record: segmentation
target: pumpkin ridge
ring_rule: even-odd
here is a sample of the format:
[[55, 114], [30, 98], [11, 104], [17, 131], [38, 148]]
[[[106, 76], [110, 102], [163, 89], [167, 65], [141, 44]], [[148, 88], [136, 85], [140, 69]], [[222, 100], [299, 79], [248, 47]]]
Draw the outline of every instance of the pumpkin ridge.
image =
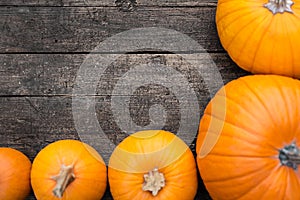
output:
[[[299, 8], [298, 7], [294, 7], [296, 11], [297, 10], [298, 12], [295, 12], [293, 14], [294, 17], [296, 17], [299, 20], [300, 19], [300, 7]], [[296, 6], [297, 4], [294, 5]], [[298, 10], [299, 10], [299, 11]], [[299, 13], [298, 12], [299, 12]]]
[[[249, 26], [249, 25], [257, 20], [258, 19], [254, 18], [250, 20], [247, 24], [243, 24], [243, 26], [241, 26], [241, 28], [237, 31], [239, 32], [236, 32], [234, 36], [230, 38], [230, 41], [228, 42], [226, 47], [223, 48], [229, 49], [233, 42], [240, 32], [241, 32]], [[234, 19], [235, 20], [231, 20], [234, 22], [237, 21], [242, 17], [246, 17], [244, 16], [251, 15], [253, 14], [249, 11], [250, 12], [246, 14], [248, 15], [243, 14], [242, 14]], [[235, 24], [233, 23], [231, 23], [226, 27], [227, 28], [222, 30], [223, 32], [231, 26]], [[220, 21], [219, 23], [221, 23]]]
[[[76, 169], [76, 171], [79, 171], [87, 167], [83, 165], [78, 167], [79, 164], [76, 163], [81, 162], [80, 161], [78, 158], [78, 162], [75, 161], [73, 165], [74, 165], [74, 169]], [[90, 167], [95, 165], [95, 166], [100, 164], [96, 163], [92, 162], [94, 163], [90, 162], [85, 165], [88, 165]]]
[[[148, 172], [149, 168], [145, 169], [143, 165], [139, 166], [134, 166], [133, 163], [128, 162], [131, 158], [135, 161], [142, 160], [146, 161], [147, 160], [155, 158], [159, 165], [156, 167], [162, 168], [167, 166], [175, 162], [183, 156], [188, 148], [188, 146], [180, 139], [175, 135], [168, 139], [169, 141], [164, 146], [160, 146], [160, 149], [156, 149], [155, 151], [144, 150], [144, 152], [132, 152], [121, 146], [125, 144], [130, 140], [124, 141], [117, 147], [115, 149], [110, 159], [109, 164], [109, 168], [114, 168], [120, 171], [127, 172], [131, 172], [144, 173]], [[166, 152], [172, 152], [173, 154], [166, 156]], [[158, 157], [165, 159], [163, 160], [158, 160]]]
[[[300, 133], [300, 126], [297, 126], [295, 132], [296, 133]], [[296, 140], [296, 142], [299, 142], [299, 138], [298, 140], [299, 136], [295, 136]]]
[[[259, 143], [258, 145], [254, 143], [252, 143], [248, 141], [243, 140], [243, 139], [238, 137], [235, 137], [234, 136], [235, 140], [243, 141], [241, 142], [246, 143], [252, 146], [261, 147], [261, 146]], [[267, 146], [275, 151], [278, 151], [278, 149], [270, 144], [269, 143], [265, 143], [266, 145]], [[256, 155], [254, 156], [253, 157], [259, 157], [263, 158], [264, 157], [264, 158], [269, 157], [274, 157], [270, 155], [269, 156], [260, 156]], [[233, 138], [230, 136], [226, 135], [222, 135], [222, 137], [228, 137], [229, 139], [229, 137]], [[246, 155], [242, 155], [241, 157], [246, 157]], [[247, 155], [250, 157], [252, 157], [252, 156]], [[213, 153], [216, 155], [218, 154]], [[241, 129], [240, 127], [239, 129]], [[224, 155], [223, 153], [222, 155]]]
[[[274, 118], [273, 119], [273, 115], [269, 114], [271, 113], [267, 106], [264, 102], [264, 101], [261, 96], [259, 96], [255, 90], [249, 85], [247, 81], [246, 81], [242, 78], [240, 79], [239, 80], [244, 83], [245, 87], [246, 85], [247, 87], [252, 94], [256, 97], [259, 102], [264, 108], [266, 112], [269, 116], [269, 118], [272, 120], [273, 124], [272, 124], [274, 127], [274, 124], [277, 124]], [[263, 74], [262, 76], [264, 76]]]
[[[136, 200], [137, 193], [138, 191], [137, 192], [135, 188], [135, 190], [134, 189], [127, 191], [127, 192], [122, 194], [118, 194], [118, 198], [119, 197], [118, 199], [124, 199], [125, 198], [129, 199]], [[131, 198], [128, 198], [129, 197]]]
[[[255, 117], [254, 115], [253, 117], [253, 113], [248, 111], [248, 109], [247, 109], [242, 105], [238, 103], [239, 102], [233, 100], [229, 95], [225, 96], [225, 95], [218, 94], [216, 95], [221, 96], [226, 98], [226, 100], [228, 100], [233, 103], [237, 106], [243, 110], [247, 113], [248, 113], [249, 116], [251, 116], [251, 118], [257, 121]], [[286, 105], [285, 107], [287, 107], [285, 108], [289, 107], [286, 101], [286, 95], [282, 93], [282, 86], [279, 84], [277, 79], [273, 79], [274, 83], [277, 83], [279, 91], [280, 91], [283, 102], [284, 100]], [[260, 135], [258, 131], [257, 134], [258, 135]], [[235, 127], [242, 128], [238, 126], [237, 126]], [[247, 132], [250, 132], [248, 129]], [[291, 127], [293, 127], [292, 125], [291, 123]], [[287, 109], [284, 110], [288, 111]], [[285, 114], [288, 115], [288, 114], [289, 113]], [[290, 120], [289, 120], [290, 122], [292, 121]], [[259, 123], [261, 122], [259, 121], [258, 121]], [[291, 117], [290, 118], [291, 120]]]
[[[250, 73], [251, 72], [255, 72], [254, 71], [253, 69], [257, 61], [257, 55], [258, 53], [260, 48], [261, 48], [263, 41], [266, 36], [266, 35], [270, 28], [274, 20], [274, 18], [271, 18], [269, 23], [266, 27], [265, 29], [264, 27], [262, 34], [261, 33], [259, 41], [258, 43], [255, 48], [256, 48], [256, 50], [253, 57], [252, 63], [249, 68]], [[270, 56], [270, 59], [272, 59], [272, 56]], [[270, 71], [270, 69], [267, 70]]]
[[[258, 185], [262, 185], [265, 181], [266, 183], [266, 181], [273, 173], [277, 173], [276, 172], [280, 166], [276, 166], [278, 167], [274, 167], [266, 177], [267, 178], [261, 179], [263, 180], [259, 182], [256, 186], [257, 187], [254, 187], [248, 188], [250, 189], [245, 192], [247, 193], [241, 194], [241, 196], [236, 199], [241, 199], [243, 197], [249, 194], [249, 193], [255, 189], [257, 189], [255, 188], [260, 186]], [[265, 199], [263, 198], [261, 197], [261, 199]], [[268, 182], [270, 182], [269, 180]]]
[[[0, 174], [1, 172], [1, 182], [3, 182], [10, 179], [10, 178], [14, 176], [14, 172], [12, 171], [6, 171], [2, 172], [1, 170]], [[16, 165], [13, 165], [15, 166], [12, 166], [13, 169]]]
[[287, 194], [287, 185], [289, 184], [287, 184], [290, 177], [290, 171], [288, 170], [283, 170], [282, 174], [283, 173], [287, 174], [285, 175], [281, 175], [285, 177], [286, 177], [285, 182], [286, 183], [282, 184], [284, 188], [283, 189], [284, 192], [282, 193]]
[[[232, 181], [234, 179], [238, 179], [244, 177], [250, 176], [250, 177], [254, 175], [251, 173], [257, 173], [259, 170], [261, 174], [266, 174], [265, 177], [261, 177], [260, 176], [261, 180], [267, 179], [266, 178], [268, 175], [268, 173], [263, 173], [263, 171], [264, 171], [268, 172], [273, 170], [274, 168], [274, 163], [269, 163], [269, 166], [267, 166], [264, 168], [255, 169], [249, 172], [250, 171], [243, 173], [245, 174], [240, 174], [235, 176], [231, 176], [226, 178], [214, 177], [218, 179], [205, 179], [205, 182], [208, 183], [221, 182], [225, 182]], [[275, 168], [276, 170], [276, 167]]]
[[[250, 26], [255, 26], [256, 28], [248, 38], [244, 41], [243, 45], [244, 47], [248, 45], [247, 44], [252, 42], [253, 37], [257, 35], [254, 34], [258, 32], [260, 33], [264, 28], [260, 28], [261, 24], [262, 25], [268, 20], [269, 16], [267, 15], [265, 15], [259, 22], [255, 22], [259, 19], [256, 18], [250, 23], [246, 25], [247, 27]], [[237, 64], [240, 60], [241, 55], [245, 54], [244, 52], [246, 48], [242, 48], [234, 59]], [[261, 42], [261, 40], [259, 40], [258, 45], [255, 46], [256, 50], [255, 52], [254, 50], [253, 58], [255, 58], [256, 56], [257, 49], [258, 49]], [[252, 60], [252, 64], [248, 67], [250, 67], [250, 71], [251, 71], [253, 66], [253, 62]], [[245, 29], [243, 29], [243, 30], [237, 33], [237, 34], [241, 34]], [[259, 10], [260, 12], [262, 11], [260, 10]], [[228, 48], [229, 50], [229, 45]], [[258, 13], [257, 15], [259, 15]], [[253, 60], [255, 59], [251, 59]], [[231, 43], [232, 45], [232, 42]]]
[[[287, 184], [284, 184], [283, 181], [285, 182], [287, 181], [286, 179], [282, 181], [282, 177], [281, 179], [279, 178], [283, 176], [283, 174], [281, 173], [290, 174], [290, 171], [283, 168], [285, 166], [279, 165], [280, 166], [276, 166], [275, 170], [277, 170], [277, 173], [275, 173], [275, 179], [273, 174], [272, 178], [270, 174], [271, 179], [275, 181], [268, 181], [271, 182], [269, 186], [271, 189], [274, 184], [276, 185], [280, 182], [281, 183], [280, 186], [284, 186], [286, 188], [282, 189], [280, 188], [279, 192], [277, 192], [277, 196], [278, 199], [288, 199], [286, 193]], [[263, 193], [262, 198], [267, 199], [263, 197], [266, 196], [268, 191], [265, 193]], [[278, 195], [279, 194], [281, 194], [281, 196]], [[288, 176], [284, 176], [287, 177], [288, 179]], [[299, 191], [298, 189], [297, 191]]]
[[[217, 20], [216, 18], [216, 23], [218, 23], [226, 17], [230, 16], [230, 15], [235, 13], [236, 12], [241, 12], [243, 10], [249, 10], [249, 8], [245, 6], [245, 8], [244, 6], [241, 10], [241, 8], [237, 8], [233, 10], [231, 10], [231, 12], [226, 13], [228, 14], [222, 15], [220, 18], [219, 16]], [[227, 3], [229, 2], [221, 2], [223, 3], [218, 3], [218, 7], [219, 6], [222, 4]], [[245, 15], [241, 14], [240, 16], [236, 18], [234, 18], [236, 19], [231, 21], [234, 21], [236, 20], [240, 17]], [[248, 14], [253, 14], [250, 12], [250, 10]], [[260, 6], [257, 6], [258, 9]], [[231, 24], [230, 22], [229, 24]]]
[[[289, 127], [293, 130], [295, 129], [294, 124], [293, 126], [292, 119], [291, 115], [292, 113], [288, 111], [291, 110], [289, 105], [290, 105], [287, 101], [286, 96], [283, 91], [282, 89], [282, 85], [279, 83], [277, 79], [272, 79], [275, 84], [277, 85], [278, 89], [279, 93], [280, 92], [282, 100], [284, 104], [285, 110], [286, 111], [285, 116], [289, 117], [288, 118], [289, 123], [290, 121]], [[296, 137], [296, 133], [294, 131], [294, 138]]]
[[[187, 149], [184, 154], [180, 157], [180, 160], [178, 160], [163, 168], [160, 169], [163, 170], [165, 176], [167, 177], [171, 176], [173, 178], [182, 176], [188, 174], [193, 173], [193, 168], [197, 167], [196, 166], [196, 165], [193, 161], [195, 160], [190, 156], [193, 156], [193, 154]], [[191, 162], [189, 166], [185, 168], [188, 169], [179, 174], [174, 174], [172, 169], [175, 167], [176, 168], [178, 168], [176, 167], [184, 164], [190, 162]]]
[[270, 156], [272, 155], [268, 156], [264, 156], [254, 155], [253, 156], [244, 154], [242, 155], [230, 155], [226, 154], [226, 155], [219, 153], [215, 153], [216, 152], [208, 154], [211, 156], [220, 157], [236, 158], [267, 158], [274, 159], [278, 159], [278, 156], [276, 155]]
[[[247, 132], [251, 134], [248, 134], [252, 136], [251, 137], [255, 136], [256, 137], [258, 136], [250, 133], [251, 132], [242, 127], [237, 126], [234, 124], [226, 121], [225, 123], [229, 124], [229, 125], [233, 126], [238, 129], [242, 129], [240, 130], [244, 129], [246, 133]], [[201, 135], [201, 133], [203, 134], [207, 133], [208, 134], [218, 134], [211, 130], [208, 131], [209, 130], [199, 132]], [[221, 135], [223, 136], [219, 136], [222, 137], [232, 137], [228, 135]], [[268, 144], [269, 146], [275, 149], [276, 149], [275, 147], [270, 144]], [[246, 142], [249, 144], [252, 144], [253, 146], [253, 143], [251, 143], [248, 141], [243, 141]], [[262, 137], [260, 138], [265, 139], [265, 137]], [[237, 139], [241, 140], [241, 139], [234, 137]], [[259, 133], [258, 135], [260, 135]]]
[[245, 107], [236, 101], [231, 97], [229, 97], [229, 95], [224, 96], [222, 95], [217, 95], [220, 96], [227, 98], [225, 99], [228, 100], [236, 105], [241, 109], [246, 112], [250, 117], [251, 115], [251, 118], [255, 120], [255, 116], [254, 118], [253, 113], [249, 112], [248, 109], [244, 108]]
[[[288, 55], [288, 59], [286, 55], [285, 57], [285, 55], [286, 50], [285, 46], [281, 46], [282, 44], [278, 45], [281, 41], [281, 39], [285, 41], [286, 44], [286, 39], [285, 34], [283, 31], [284, 27], [282, 23], [282, 18], [285, 16], [281, 16], [283, 17], [277, 18], [273, 17], [274, 20], [273, 25], [273, 30], [275, 26], [276, 27], [280, 33], [279, 36], [276, 41], [275, 40], [272, 44], [271, 50], [272, 48], [270, 59], [269, 66], [268, 66], [269, 68], [268, 73], [274, 74], [274, 69], [276, 68], [275, 72], [277, 71], [278, 74], [281, 75], [289, 74], [291, 72], [286, 73], [283, 69], [286, 66], [290, 66], [290, 64], [286, 62], [287, 59], [291, 60], [290, 59], [290, 55]], [[282, 58], [281, 63], [277, 63], [279, 62], [275, 59], [278, 59], [278, 55], [276, 55], [276, 52], [280, 52], [281, 56]], [[276, 36], [277, 38], [278, 36], [278, 32]], [[281, 52], [285, 52], [283, 53], [281, 53]], [[270, 66], [274, 66], [272, 67], [270, 67]]]
[[42, 196], [41, 195], [41, 199], [47, 199], [48, 194], [47, 196], [48, 193], [52, 193], [52, 188], [50, 187], [46, 190], [44, 190], [44, 192]]
[[[281, 17], [281, 22], [283, 25], [284, 27], [285, 25], [285, 29], [282, 30], [285, 30], [286, 37], [285, 37], [288, 41], [289, 45], [288, 45], [290, 49], [290, 54], [289, 54], [291, 58], [290, 60], [292, 61], [291, 66], [292, 66], [291, 71], [292, 69], [292, 74], [296, 74], [295, 65], [295, 61], [294, 61], [295, 59], [293, 53], [294, 52], [293, 49], [291, 38], [289, 32], [287, 31], [289, 28], [286, 24], [286, 22], [283, 22]], [[288, 18], [284, 20], [286, 20], [291, 18]], [[288, 20], [290, 21], [292, 20]], [[290, 23], [292, 22], [288, 22]]]
[[[254, 131], [250, 130], [252, 131], [246, 129], [245, 127], [241, 127], [236, 125], [237, 124], [232, 124], [234, 123], [227, 121], [223, 121], [230, 124], [231, 124], [236, 127], [237, 127], [241, 129], [245, 129], [248, 133], [249, 131], [249, 133]], [[251, 135], [254, 135], [256, 137], [260, 136], [261, 134], [258, 132], [256, 132]], [[212, 114], [210, 114], [210, 116], [215, 118], [219, 120], [223, 120], [217, 117]], [[277, 149], [274, 145], [270, 144], [269, 143], [270, 147]], [[265, 139], [265, 137], [261, 137], [264, 139]], [[210, 129], [209, 132], [212, 132]], [[216, 134], [218, 133], [213, 133]]]
[[296, 7], [298, 4], [294, 4], [294, 7], [297, 12], [294, 12], [292, 15], [293, 18], [290, 19], [294, 19], [294, 18], [298, 20], [300, 19], [300, 4], [299, 5], [299, 7]]
[[[257, 133], [259, 134], [252, 134], [248, 131], [241, 127], [236, 126], [233, 124], [226, 122], [227, 123], [231, 125], [236, 127], [237, 128], [242, 130], [243, 129], [248, 133], [249, 133], [248, 135], [255, 138], [259, 137], [260, 139], [265, 141], [265, 145], [274, 150], [277, 152], [278, 149], [273, 145], [269, 143], [267, 139], [265, 137], [261, 137], [261, 134]], [[199, 134], [210, 134], [214, 133], [212, 134], [218, 134], [213, 132], [215, 131], [210, 131], [204, 130], [206, 131], [200, 131]], [[241, 138], [237, 137], [235, 137], [235, 139], [240, 140], [247, 143], [248, 144], [252, 145], [251, 146], [255, 145], [255, 144], [248, 141], [242, 140]], [[232, 136], [226, 135], [223, 134], [223, 135], [219, 137], [228, 137], [228, 138]], [[218, 155], [218, 154], [212, 151], [209, 153], [213, 155]], [[202, 143], [199, 148], [200, 150], [202, 145]], [[201, 157], [202, 156], [198, 157], [201, 158]], [[267, 157], [269, 157], [268, 155]], [[197, 148], [198, 150], [198, 147]]]
[[[272, 71], [272, 66], [271, 62], [272, 64], [274, 59], [273, 53], [274, 55], [275, 43], [275, 42], [272, 43], [272, 47], [270, 48], [271, 50], [270, 57], [269, 55], [268, 62], [269, 64], [266, 66], [264, 66], [268, 68], [265, 70], [264, 69], [264, 73], [266, 70], [268, 73], [272, 73], [269, 71]], [[253, 66], [251, 69], [251, 71], [254, 67], [254, 63]], [[250, 72], [254, 73], [256, 72], [252, 71]], [[256, 56], [255, 59], [257, 59]], [[255, 62], [256, 61], [252, 62], [255, 63]], [[280, 74], [279, 72], [278, 74]]]
[[[288, 170], [287, 173], [288, 174], [287, 179], [288, 183], [294, 184], [292, 183], [296, 181], [296, 183], [298, 190], [297, 190], [298, 192], [300, 188], [300, 184], [299, 179], [297, 176], [295, 179], [295, 174], [294, 170]], [[288, 184], [286, 184], [286, 189], [285, 194], [287, 194], [287, 190]]]

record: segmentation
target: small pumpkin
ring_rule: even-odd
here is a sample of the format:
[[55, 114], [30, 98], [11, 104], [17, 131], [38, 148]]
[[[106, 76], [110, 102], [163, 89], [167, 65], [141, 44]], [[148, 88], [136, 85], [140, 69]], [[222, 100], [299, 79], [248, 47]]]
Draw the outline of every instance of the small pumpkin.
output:
[[300, 49], [300, 0], [245, 0], [241, 1], [237, 0], [218, 0], [216, 15], [216, 22], [218, 33], [221, 43], [232, 59], [235, 62], [242, 68], [253, 73], [266, 74], [276, 74], [300, 78], [300, 59], [299, 55]]
[[62, 200], [73, 199], [77, 199], [100, 200], [106, 190], [107, 174], [106, 166], [101, 156], [90, 146], [82, 142], [75, 140], [59, 140], [48, 145], [39, 152], [33, 161], [31, 173], [31, 182], [34, 193], [38, 200], [53, 200], [58, 199]]
[[233, 81], [221, 88], [207, 106], [200, 123], [198, 136], [196, 146], [198, 167], [204, 183], [212, 198], [217, 200], [220, 199], [229, 200], [239, 199], [243, 200], [262, 199], [280, 199], [291, 200], [300, 199], [300, 103], [300, 81], [292, 78], [274, 75], [250, 75]]
[[130, 199], [143, 200], [157, 199], [164, 200], [168, 199], [177, 200], [190, 200], [194, 198], [197, 188], [197, 171], [194, 157], [188, 146], [179, 138], [175, 135], [169, 132], [161, 130], [148, 130], [135, 133], [129, 136], [118, 145], [112, 154], [109, 162], [108, 173], [109, 184], [112, 195], [115, 200], [126, 200]]
[[2, 147], [0, 149], [0, 200], [20, 200], [25, 199], [29, 195], [30, 189], [30, 175], [31, 163], [27, 156], [18, 150], [12, 148]]

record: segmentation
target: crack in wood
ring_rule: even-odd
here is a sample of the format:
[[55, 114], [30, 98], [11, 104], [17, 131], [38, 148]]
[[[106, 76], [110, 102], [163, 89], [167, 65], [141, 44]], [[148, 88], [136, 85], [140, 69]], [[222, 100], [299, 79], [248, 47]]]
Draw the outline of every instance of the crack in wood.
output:
[[31, 107], [38, 113], [40, 113], [40, 109], [35, 105], [33, 103], [30, 99], [30, 97], [25, 97], [25, 100], [29, 103], [30, 107]]

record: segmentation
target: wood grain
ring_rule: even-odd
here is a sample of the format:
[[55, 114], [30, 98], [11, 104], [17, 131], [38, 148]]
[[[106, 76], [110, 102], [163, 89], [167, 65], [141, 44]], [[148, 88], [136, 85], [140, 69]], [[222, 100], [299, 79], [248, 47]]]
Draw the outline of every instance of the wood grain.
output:
[[0, 7], [0, 35], [0, 52], [36, 52], [34, 53], [47, 52], [67, 53], [76, 52], [90, 52], [99, 44], [106, 39], [118, 33], [135, 28], [148, 27], [155, 27], [166, 28], [179, 31], [195, 40], [205, 49], [210, 52], [224, 52], [219, 42], [215, 26], [215, 7], [190, 7], [182, 8], [164, 7], [160, 8], [154, 7], [142, 7], [132, 12], [121, 12], [117, 8], [109, 7], [106, 8], [102, 7]]
[[[66, 95], [71, 95], [78, 70], [88, 55], [89, 54], [2, 54], [0, 57], [0, 70], [1, 74], [0, 85], [0, 96], [43, 96]], [[174, 68], [175, 69], [180, 69], [183, 74], [190, 76], [190, 80], [196, 82], [195, 75], [192, 74], [188, 75], [191, 71], [188, 61], [184, 61], [180, 55], [168, 54], [124, 54], [109, 67], [104, 75], [99, 74], [99, 79], [102, 75], [102, 94], [106, 94], [105, 89], [113, 86], [111, 84], [119, 79], [124, 71], [144, 63], [156, 63], [158, 62]], [[226, 53], [214, 53], [208, 54], [202, 53], [198, 59], [203, 63], [214, 62], [222, 77], [224, 84], [237, 77], [248, 74], [235, 65]], [[199, 85], [195, 85], [196, 89]]]
[[[44, 128], [42, 135], [47, 131], [59, 132], [70, 131], [76, 135], [71, 110], [72, 98], [79, 94], [73, 93], [78, 70], [88, 55], [84, 54], [1, 54], [0, 59], [0, 69], [1, 73], [0, 86], [1, 114], [2, 120], [11, 120], [1, 123], [0, 131], [3, 138], [7, 132], [9, 137], [0, 140], [11, 145], [18, 147], [12, 144], [14, 137], [10, 142], [9, 135], [22, 137], [29, 145], [32, 140], [24, 136], [23, 131], [27, 130], [33, 135], [39, 137], [36, 132], [32, 133], [37, 127]], [[218, 81], [205, 82], [203, 76], [207, 72], [199, 73], [199, 69], [204, 66], [192, 66], [188, 60], [183, 59], [184, 54], [123, 54], [108, 67], [102, 74], [97, 74], [98, 80], [95, 92], [88, 95], [96, 96], [99, 109], [98, 117], [104, 131], [111, 135], [111, 139], [116, 143], [120, 142], [125, 136], [114, 121], [110, 100], [117, 96], [130, 97], [131, 114], [137, 124], [145, 127], [149, 122], [149, 110], [152, 105], [161, 104], [170, 111], [165, 114], [169, 115], [165, 128], [174, 133], [178, 130], [180, 116], [178, 111], [180, 106], [172, 88], [164, 85], [165, 76], [169, 78], [173, 85], [178, 87], [185, 83], [177, 81], [183, 76], [197, 97], [197, 102], [202, 111], [214, 93], [209, 90], [208, 85]], [[203, 53], [194, 58], [200, 60], [203, 65], [211, 62], [215, 63], [215, 71], [207, 73], [219, 73], [221, 80], [224, 84], [238, 77], [249, 74], [236, 66], [225, 53], [219, 53], [211, 54]], [[142, 65], [167, 67], [179, 74], [172, 75], [152, 73], [147, 74], [147, 79], [156, 78], [154, 84], [144, 84], [138, 85], [137, 89], [131, 93], [124, 93], [116, 92], [115, 86], [124, 76], [128, 83], [123, 88], [131, 88], [135, 81], [145, 73]], [[51, 134], [49, 138], [42, 137], [37, 144], [51, 142], [60, 137]], [[125, 75], [132, 70], [136, 71], [130, 76]], [[17, 144], [24, 144], [21, 140], [16, 139]], [[215, 85], [215, 91], [223, 85]], [[29, 126], [24, 129], [17, 129], [25, 125]], [[84, 82], [84, 84], [96, 84], [91, 82]], [[65, 120], [60, 119], [56, 116], [64, 118]], [[32, 159], [34, 154], [29, 154]], [[38, 118], [32, 121], [32, 117]], [[183, 109], [194, 109], [187, 107]], [[53, 140], [48, 140], [53, 136]], [[42, 120], [47, 123], [40, 122]]]

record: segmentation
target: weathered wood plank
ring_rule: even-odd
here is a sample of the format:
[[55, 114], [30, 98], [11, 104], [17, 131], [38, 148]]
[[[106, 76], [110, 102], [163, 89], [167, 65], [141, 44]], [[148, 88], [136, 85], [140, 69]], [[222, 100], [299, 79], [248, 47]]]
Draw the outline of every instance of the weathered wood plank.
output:
[[[86, 54], [2, 54], [0, 57], [0, 96], [30, 96], [63, 95], [71, 95], [73, 90], [78, 70], [88, 55]], [[105, 95], [109, 95], [111, 91], [108, 91], [116, 81], [125, 74], [125, 72], [133, 68], [142, 64], [149, 63], [153, 64], [157, 63], [166, 65], [178, 70], [192, 81], [197, 82], [196, 75], [192, 73], [189, 63], [181, 58], [185, 55], [165, 54], [126, 54], [121, 56], [109, 66], [104, 74], [99, 74], [99, 78], [102, 77], [99, 81], [99, 89], [103, 89], [100, 94]], [[248, 74], [232, 62], [226, 53], [219, 53], [209, 54], [202, 53], [198, 59], [205, 64], [210, 61], [215, 63], [218, 71], [221, 75], [224, 83], [236, 78]], [[196, 82], [195, 88], [199, 86]]]
[[25, 0], [27, 1], [21, 0], [1, 0], [0, 2], [0, 6], [8, 5], [19, 6], [121, 6], [120, 4], [122, 4], [122, 6], [126, 7], [133, 5], [138, 7], [141, 6], [214, 6], [217, 2], [217, 0], [200, 0], [202, 1], [196, 0], [150, 0], [152, 1], [146, 0], [91, 0], [37, 0]]
[[148, 27], [155, 27], [166, 28], [179, 31], [194, 39], [205, 49], [211, 52], [216, 52], [224, 51], [220, 44], [215, 25], [215, 7], [209, 7], [193, 8], [195, 7], [177, 8], [165, 7], [161, 8], [151, 7], [141, 7], [133, 12], [120, 12], [117, 8], [109, 7], [106, 8], [102, 7], [0, 7], [0, 52], [60, 52], [90, 52], [99, 44], [111, 36], [121, 32], [135, 28]]
[[[81, 139], [89, 143], [94, 141], [86, 139], [86, 137], [77, 133], [74, 122], [73, 117], [72, 106], [72, 97], [1, 97], [0, 134], [0, 146], [9, 146], [21, 150], [32, 160], [41, 148], [50, 143], [60, 139]], [[133, 100], [128, 109], [136, 115], [131, 116], [136, 123], [142, 125], [147, 125], [149, 118], [149, 108], [155, 103], [165, 104], [169, 117], [174, 121], [168, 120], [165, 125], [166, 129], [175, 133], [177, 128], [171, 125], [173, 124], [178, 125], [180, 116], [179, 111], [174, 109], [178, 103], [173, 101], [169, 94], [162, 94], [163, 90], [141, 94], [137, 96], [132, 95], [132, 98], [139, 97], [138, 101]], [[109, 139], [112, 144], [116, 145], [125, 138], [128, 134], [117, 125], [116, 118], [112, 115], [111, 106], [111, 101], [105, 96], [97, 96], [95, 105], [96, 109], [97, 118], [102, 129]], [[109, 156], [111, 152], [101, 149], [102, 157]], [[107, 139], [100, 136], [96, 142], [104, 146], [103, 141]], [[160, 102], [149, 96], [155, 96], [158, 92], [161, 96]], [[78, 111], [85, 112], [84, 108], [78, 108]], [[191, 134], [192, 138], [196, 136], [196, 132]], [[198, 126], [197, 124], [190, 124], [191, 127]], [[204, 101], [200, 103], [204, 105], [208, 102]], [[182, 109], [191, 109], [189, 106]]]
[[21, 150], [23, 152], [32, 160], [40, 149], [46, 145], [58, 139], [68, 138], [77, 139], [78, 137], [73, 125], [71, 112], [70, 111], [70, 99], [62, 98], [48, 98], [16, 97], [0, 97], [1, 106], [0, 109], [1, 110], [0, 121], [0, 146], [7, 146]]

